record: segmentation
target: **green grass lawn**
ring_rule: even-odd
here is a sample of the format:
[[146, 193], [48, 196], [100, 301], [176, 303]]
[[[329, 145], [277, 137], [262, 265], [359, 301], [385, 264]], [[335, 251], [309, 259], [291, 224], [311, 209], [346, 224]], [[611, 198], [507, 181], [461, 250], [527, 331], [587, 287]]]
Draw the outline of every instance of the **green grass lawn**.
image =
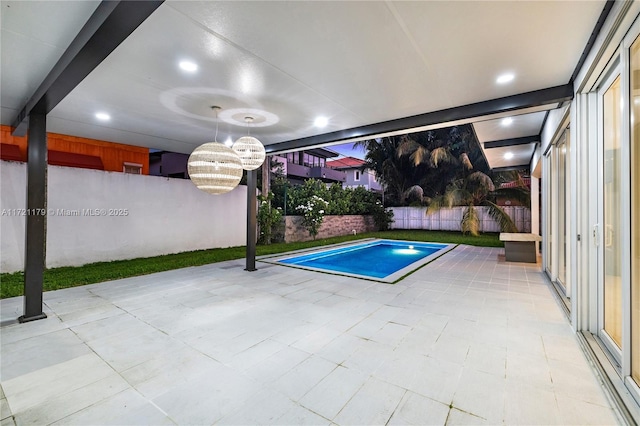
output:
[[[88, 264], [78, 267], [65, 267], [49, 269], [44, 272], [44, 291], [49, 291], [153, 273], [187, 267], [196, 266], [229, 260], [245, 258], [245, 247], [226, 248], [203, 250], [145, 258]], [[306, 242], [292, 243], [280, 243], [257, 247], [257, 256], [267, 255], [367, 238], [379, 238], [460, 244], [491, 247], [503, 247], [503, 243], [499, 241], [499, 234], [494, 233], [483, 234], [477, 237], [465, 236], [458, 232], [411, 230], [386, 231], [344, 236]], [[24, 277], [22, 272], [7, 274], [0, 274], [0, 299], [23, 295]]]

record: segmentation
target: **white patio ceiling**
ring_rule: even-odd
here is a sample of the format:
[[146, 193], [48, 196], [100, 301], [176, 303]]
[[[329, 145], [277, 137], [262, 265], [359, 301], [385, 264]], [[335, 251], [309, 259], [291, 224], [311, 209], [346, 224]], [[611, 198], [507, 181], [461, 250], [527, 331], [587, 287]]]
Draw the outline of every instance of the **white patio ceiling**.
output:
[[515, 144], [504, 146], [499, 146], [488, 148], [485, 144], [491, 142], [522, 138], [539, 135], [541, 131], [547, 112], [541, 111], [501, 118], [475, 122], [473, 125], [478, 141], [483, 148], [490, 167], [494, 168], [509, 167], [515, 165], [522, 165], [529, 164], [539, 139], [525, 144]]
[[[211, 105], [222, 106], [219, 140], [246, 134], [245, 115], [256, 117], [251, 133], [268, 145], [567, 84], [603, 8], [605, 1], [411, 2], [325, 2], [167, 1], [162, 5], [60, 103], [48, 114], [48, 131], [187, 153], [203, 142], [212, 140], [215, 122]], [[2, 1], [1, 98], [1, 123], [10, 125], [99, 3], [95, 1]], [[516, 116], [510, 129], [502, 128], [485, 115], [474, 127], [481, 142], [538, 134], [545, 114], [537, 112], [529, 119]], [[523, 155], [505, 163], [499, 151], [494, 162], [492, 149], [486, 152], [491, 166], [518, 165]], [[198, 64], [197, 72], [183, 72], [177, 64], [184, 59]], [[515, 77], [511, 83], [498, 85], [495, 78], [510, 71]], [[314, 120], [321, 115], [330, 119], [326, 128], [314, 127]], [[106, 112], [112, 117], [107, 123], [96, 120], [95, 113]], [[553, 104], [538, 109], [558, 107]]]

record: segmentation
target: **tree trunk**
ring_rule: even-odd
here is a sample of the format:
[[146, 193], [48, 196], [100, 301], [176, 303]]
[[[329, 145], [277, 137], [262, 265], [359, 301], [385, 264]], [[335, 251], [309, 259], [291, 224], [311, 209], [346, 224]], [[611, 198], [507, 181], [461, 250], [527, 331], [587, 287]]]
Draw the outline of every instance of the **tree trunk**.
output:
[[270, 190], [270, 170], [271, 158], [270, 156], [266, 156], [265, 160], [262, 165], [262, 195], [267, 197]]

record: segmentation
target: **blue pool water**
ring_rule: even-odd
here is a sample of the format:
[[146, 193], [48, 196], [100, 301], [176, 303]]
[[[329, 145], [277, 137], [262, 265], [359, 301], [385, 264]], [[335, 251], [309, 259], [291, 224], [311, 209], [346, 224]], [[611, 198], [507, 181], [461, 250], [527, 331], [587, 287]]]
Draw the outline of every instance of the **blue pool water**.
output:
[[386, 240], [379, 240], [373, 242], [308, 254], [280, 260], [277, 262], [293, 265], [366, 276], [376, 278], [384, 278], [447, 247], [447, 244], [409, 242]]

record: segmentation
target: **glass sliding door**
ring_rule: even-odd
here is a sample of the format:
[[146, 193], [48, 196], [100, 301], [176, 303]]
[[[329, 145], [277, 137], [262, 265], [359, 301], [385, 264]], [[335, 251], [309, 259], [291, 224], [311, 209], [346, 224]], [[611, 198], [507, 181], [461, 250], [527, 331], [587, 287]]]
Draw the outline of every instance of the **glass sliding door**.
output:
[[558, 230], [557, 234], [558, 242], [557, 258], [558, 272], [557, 280], [565, 289], [565, 294], [567, 294], [566, 290], [567, 248], [567, 205], [566, 201], [567, 195], [568, 174], [567, 165], [567, 153], [569, 146], [569, 129], [566, 129], [559, 141], [557, 147], [557, 189], [557, 212]]
[[554, 214], [553, 210], [555, 206], [555, 196], [556, 192], [554, 183], [555, 179], [555, 150], [552, 148], [545, 158], [546, 165], [548, 166], [548, 170], [546, 184], [549, 196], [546, 198], [547, 204], [545, 208], [546, 214], [545, 223], [546, 245], [546, 251], [545, 256], [546, 260], [545, 264], [548, 275], [553, 281], [552, 269], [554, 264], [553, 223]]
[[640, 39], [636, 39], [630, 47], [630, 83], [631, 97], [630, 101], [631, 109], [631, 157], [630, 161], [631, 167], [631, 328], [631, 375], [636, 384], [640, 385], [640, 169], [640, 65]]
[[603, 255], [604, 319], [604, 330], [620, 349], [622, 346], [622, 323], [621, 248], [620, 210], [619, 209], [621, 201], [620, 183], [621, 113], [621, 90], [620, 77], [618, 76], [603, 94], [604, 129], [603, 142], [603, 216]]
[[621, 113], [622, 97], [620, 76], [618, 75], [614, 80], [605, 86], [601, 92], [602, 118], [603, 122], [602, 131], [603, 150], [600, 162], [603, 180], [601, 197], [602, 205], [601, 228], [602, 236], [601, 240], [602, 248], [602, 268], [600, 272], [600, 277], [602, 284], [602, 326], [604, 333], [608, 336], [618, 349], [622, 348], [622, 261], [620, 211], [621, 197], [621, 175], [620, 170], [621, 160], [620, 156], [621, 144]]
[[[633, 410], [628, 411], [635, 420], [640, 419], [640, 14], [610, 57], [604, 59], [598, 81], [586, 95], [577, 99], [587, 113], [578, 114], [576, 120], [589, 135], [579, 146], [582, 156], [573, 155], [577, 166], [584, 171], [584, 180], [575, 181], [582, 207], [576, 212], [579, 220], [586, 207], [587, 222], [580, 228], [589, 233], [590, 244], [582, 246], [583, 252], [578, 254], [578, 275], [585, 278], [577, 294], [582, 301], [589, 304], [588, 315], [582, 315], [580, 319], [588, 323], [588, 328], [602, 352], [596, 356], [605, 369], [622, 402]], [[567, 278], [573, 279], [568, 268]], [[587, 152], [582, 151], [583, 146], [587, 147]], [[586, 287], [588, 293], [581, 292]]]

